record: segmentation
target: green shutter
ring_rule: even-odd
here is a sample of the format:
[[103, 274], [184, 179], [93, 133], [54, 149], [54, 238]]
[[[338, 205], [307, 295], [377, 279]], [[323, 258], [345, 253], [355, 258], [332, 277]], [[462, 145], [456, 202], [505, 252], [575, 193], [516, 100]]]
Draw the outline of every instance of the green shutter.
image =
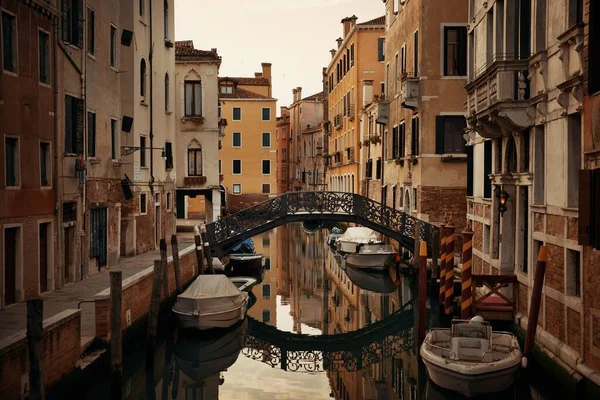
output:
[[75, 132], [76, 138], [75, 147], [75, 154], [83, 154], [84, 140], [84, 103], [83, 99], [73, 99], [76, 107], [74, 111], [76, 112], [75, 121]]
[[384, 47], [384, 38], [378, 38], [378, 61], [383, 61], [385, 60]]
[[441, 116], [436, 116], [436, 154], [444, 154], [444, 125], [445, 117]]
[[68, 15], [69, 17], [69, 9], [70, 1], [68, 0], [62, 0], [62, 40], [68, 42], [69, 20]]
[[462, 76], [467, 76], [467, 31], [466, 27], [461, 27], [457, 29], [458, 39], [458, 74]]

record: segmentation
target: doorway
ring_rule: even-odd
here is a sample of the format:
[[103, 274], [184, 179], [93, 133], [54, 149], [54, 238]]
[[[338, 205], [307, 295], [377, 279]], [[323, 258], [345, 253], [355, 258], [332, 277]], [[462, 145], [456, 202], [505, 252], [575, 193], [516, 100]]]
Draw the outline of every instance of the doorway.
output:
[[51, 236], [50, 231], [50, 223], [40, 223], [39, 226], [39, 269], [40, 289], [40, 293], [48, 291], [48, 283], [49, 273], [48, 268], [50, 264], [49, 257], [50, 252], [49, 251], [50, 247], [48, 241]]
[[4, 306], [9, 305], [17, 302], [17, 273], [19, 257], [18, 256], [20, 229], [19, 227], [13, 227], [4, 229]]

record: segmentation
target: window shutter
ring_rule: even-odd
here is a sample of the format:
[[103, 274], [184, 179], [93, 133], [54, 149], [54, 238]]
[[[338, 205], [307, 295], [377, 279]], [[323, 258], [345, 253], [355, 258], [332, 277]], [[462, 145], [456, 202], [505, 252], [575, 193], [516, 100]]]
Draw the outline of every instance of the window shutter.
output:
[[592, 170], [584, 170], [579, 170], [579, 202], [578, 233], [578, 241], [579, 245], [589, 246], [591, 243], [590, 231], [591, 213], [591, 204], [590, 200], [591, 194]]
[[406, 135], [405, 124], [401, 124], [400, 127], [400, 143], [399, 147], [400, 153], [400, 157], [404, 157], [406, 154]]
[[458, 28], [458, 75], [467, 75], [467, 31], [465, 27]]
[[466, 148], [467, 160], [467, 196], [473, 196], [473, 146], [467, 146]]
[[84, 11], [83, 0], [76, 0], [78, 14], [77, 16], [78, 20], [77, 29], [76, 35], [77, 33], [77, 45], [78, 47], [83, 48], [84, 38]]
[[443, 74], [444, 76], [448, 74], [448, 28], [446, 27], [444, 28], [443, 47], [443, 63], [444, 61], [443, 68]]
[[436, 116], [436, 154], [444, 154], [444, 125], [445, 117], [441, 116]]
[[378, 38], [378, 61], [383, 61], [385, 60], [384, 51], [384, 38]]
[[62, 0], [62, 40], [64, 41], [68, 41], [68, 37], [69, 17], [68, 19], [69, 13], [69, 7], [70, 1], [68, 0]]
[[76, 121], [75, 130], [76, 140], [75, 147], [76, 145], [75, 154], [83, 154], [84, 127], [84, 103], [83, 99], [73, 99], [76, 104]]
[[74, 153], [73, 144], [73, 117], [72, 113], [73, 113], [72, 97], [67, 95], [65, 97], [65, 107], [64, 111], [65, 117], [65, 150], [64, 148], [65, 153]]

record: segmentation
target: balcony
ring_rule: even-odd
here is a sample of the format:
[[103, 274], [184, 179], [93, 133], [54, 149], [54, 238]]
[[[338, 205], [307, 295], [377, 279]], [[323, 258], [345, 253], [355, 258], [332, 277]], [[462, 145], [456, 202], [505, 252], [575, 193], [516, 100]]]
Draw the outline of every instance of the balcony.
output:
[[184, 186], [189, 187], [195, 187], [202, 186], [206, 184], [207, 178], [206, 176], [190, 176], [188, 177], [184, 177]]
[[419, 81], [418, 77], [414, 74], [409, 73], [405, 73], [402, 77], [401, 82], [401, 103], [404, 108], [411, 109], [417, 109], [419, 102]]
[[351, 104], [347, 104], [346, 109], [346, 115], [347, 115], [349, 120], [352, 121], [354, 120], [355, 114], [354, 108], [354, 104], [350, 103]]
[[470, 80], [466, 86], [467, 94], [467, 117], [470, 127], [474, 128], [483, 136], [489, 138], [496, 138], [501, 136], [503, 130], [511, 130], [516, 131], [525, 129], [533, 125], [533, 116], [531, 112], [529, 100], [528, 60], [521, 60], [509, 55], [502, 55], [496, 57], [478, 71], [475, 78]]
[[378, 106], [376, 122], [379, 124], [382, 124], [387, 125], [389, 122], [389, 102], [384, 100], [380, 100], [378, 103]]
[[334, 116], [334, 125], [335, 129], [341, 129], [342, 127], [342, 115], [340, 114], [336, 114], [338, 115]]

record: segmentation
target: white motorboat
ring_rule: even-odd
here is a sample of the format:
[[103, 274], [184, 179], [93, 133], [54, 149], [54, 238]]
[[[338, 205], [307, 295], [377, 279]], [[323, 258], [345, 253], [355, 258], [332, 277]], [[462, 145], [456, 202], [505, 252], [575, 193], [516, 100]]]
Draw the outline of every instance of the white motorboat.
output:
[[335, 248], [336, 242], [342, 235], [343, 234], [336, 233], [332, 233], [327, 236], [327, 245]]
[[193, 328], [201, 330], [215, 328], [226, 328], [245, 318], [247, 306], [248, 294], [241, 291], [226, 275], [200, 275], [183, 293], [177, 296], [177, 302], [172, 308], [183, 328]]
[[229, 263], [233, 269], [238, 268], [253, 268], [258, 269], [262, 268], [265, 264], [266, 260], [264, 254], [248, 253], [240, 253], [238, 254], [230, 254], [228, 257]]
[[398, 288], [396, 283], [392, 280], [388, 271], [380, 271], [372, 269], [359, 268], [355, 268], [349, 265], [348, 266], [345, 271], [350, 281], [360, 288], [368, 291], [385, 294], [395, 292]]
[[392, 261], [397, 253], [392, 246], [380, 244], [365, 244], [367, 245], [358, 244], [358, 251], [354, 253], [348, 253], [344, 256], [348, 264], [357, 268], [369, 268], [382, 270], [386, 268], [386, 265]]
[[522, 356], [518, 341], [512, 333], [492, 330], [489, 322], [484, 321], [482, 317], [477, 316], [469, 320], [453, 320], [451, 329], [434, 328], [427, 335], [421, 347], [420, 352], [430, 378], [435, 384], [443, 388], [458, 392], [468, 397], [473, 397], [484, 394], [499, 392], [506, 389], [513, 383], [515, 375], [521, 363]]
[[240, 291], [245, 292], [249, 292], [252, 288], [252, 287], [256, 285], [257, 281], [257, 279], [252, 277], [248, 277], [241, 276], [237, 277], [231, 277], [229, 278], [236, 286]]
[[349, 227], [336, 241], [336, 247], [337, 251], [343, 254], [348, 253], [357, 253], [360, 247], [364, 247], [366, 245], [383, 244], [383, 240], [380, 240], [376, 232], [369, 228], [361, 227]]

